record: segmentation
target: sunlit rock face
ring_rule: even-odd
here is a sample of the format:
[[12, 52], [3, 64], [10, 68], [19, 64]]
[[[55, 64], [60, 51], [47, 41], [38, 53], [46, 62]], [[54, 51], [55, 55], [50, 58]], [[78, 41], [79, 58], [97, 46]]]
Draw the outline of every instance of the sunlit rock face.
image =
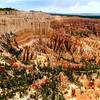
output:
[[[67, 49], [72, 54], [73, 58], [76, 62], [80, 62], [82, 59], [89, 60], [94, 60], [95, 58], [95, 61], [98, 65], [100, 62], [100, 54], [99, 56], [100, 48], [100, 37], [99, 39], [100, 33], [100, 20], [98, 19], [93, 19], [74, 17], [68, 17], [56, 16], [52, 16], [42, 12], [33, 12], [15, 11], [0, 11], [0, 34], [2, 34], [6, 32], [14, 32], [16, 35], [16, 39], [20, 47], [21, 46], [23, 48], [29, 46], [35, 46], [37, 45], [38, 50], [41, 48], [45, 51], [46, 52], [49, 50], [46, 47], [47, 44], [49, 48], [54, 49], [54, 51], [62, 50], [66, 51]], [[96, 38], [93, 39], [93, 38], [90, 39], [91, 36]], [[45, 46], [40, 47], [40, 44]], [[43, 49], [47, 49], [47, 50], [45, 50]]]
[[5, 11], [0, 11], [0, 33], [8, 32], [12, 32], [11, 31], [15, 33], [18, 32], [16, 33], [22, 32], [20, 33], [27, 31], [31, 31], [33, 33], [37, 33], [39, 34], [41, 30], [42, 35], [43, 34], [44, 34], [48, 32], [49, 22], [49, 17], [50, 19], [49, 15], [46, 14], [41, 12], [31, 12], [17, 11], [13, 11], [5, 12], [7, 11], [3, 12]]
[[[100, 100], [100, 43], [100, 20], [75, 17], [73, 17], [51, 16], [42, 12], [33, 12], [11, 11], [7, 12], [3, 11], [0, 14], [0, 34], [3, 34], [2, 36], [0, 36], [0, 50], [0, 78], [3, 80], [0, 80], [0, 97], [3, 96], [9, 100], [24, 100], [28, 99], [33, 100], [33, 99], [35, 93], [38, 99], [34, 99], [35, 100], [41, 100], [43, 94], [55, 94], [57, 91], [61, 93], [60, 97], [64, 97], [67, 100], [84, 100], [85, 97], [88, 100]], [[35, 92], [37, 92], [37, 89], [42, 90], [46, 86], [44, 93], [37, 95]], [[24, 92], [23, 97], [21, 97], [22, 89], [19, 90], [20, 87], [24, 88]], [[47, 98], [42, 100], [58, 100], [58, 99]], [[54, 92], [54, 88], [58, 90]], [[14, 98], [12, 93], [15, 93]], [[51, 97], [50, 95], [45, 97]], [[11, 95], [8, 94], [11, 92]], [[9, 32], [4, 34], [5, 32]], [[55, 95], [57, 98], [59, 97]], [[14, 33], [9, 33], [10, 32]], [[49, 85], [50, 82], [50, 87]]]
[[34, 37], [35, 39], [40, 35], [45, 36], [46, 38], [52, 33], [56, 30], [63, 30], [65, 33], [73, 35], [79, 35], [79, 34], [83, 36], [83, 35], [88, 36], [92, 36], [90, 35], [96, 36], [100, 36], [100, 20], [98, 19], [78, 18], [80, 17], [68, 17], [56, 16], [52, 16], [48, 14], [41, 12], [32, 12], [16, 11], [0, 11], [0, 34], [2, 34], [6, 32], [11, 32], [16, 33], [17, 37], [17, 42], [18, 40], [19, 44], [27, 43], [25, 42], [32, 40]]
[[51, 16], [45, 13], [41, 12], [32, 12], [16, 11], [0, 11], [0, 34], [2, 34], [8, 32], [8, 33], [11, 32], [15, 33], [17, 37], [16, 37], [18, 44], [22, 45], [27, 43], [34, 39], [35, 42], [35, 38], [36, 39], [36, 41], [39, 36], [40, 35], [47, 36], [48, 32], [49, 34], [51, 29], [50, 30], [50, 26]]
[[48, 14], [41, 12], [32, 12], [16, 11], [0, 11], [0, 33], [9, 32], [19, 33], [28, 32], [26, 31], [36, 34], [46, 34], [50, 31], [50, 27], [54, 28], [52, 29], [57, 29], [64, 28], [66, 32], [67, 33], [71, 33], [72, 35], [74, 31], [75, 34], [79, 34], [80, 32], [86, 35], [90, 35], [93, 34], [97, 36], [100, 36], [100, 20], [98, 19], [78, 18], [80, 17], [67, 17], [55, 16], [51, 16]]

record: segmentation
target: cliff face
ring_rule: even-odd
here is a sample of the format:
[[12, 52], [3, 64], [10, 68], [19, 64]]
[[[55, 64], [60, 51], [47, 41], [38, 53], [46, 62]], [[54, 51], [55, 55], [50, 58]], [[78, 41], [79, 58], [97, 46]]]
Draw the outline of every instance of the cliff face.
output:
[[11, 31], [15, 33], [19, 33], [19, 32], [21, 33], [25, 31], [31, 31], [33, 33], [40, 34], [38, 33], [44, 34], [48, 32], [49, 23], [49, 19], [50, 17], [48, 15], [41, 12], [33, 12], [35, 13], [29, 12], [21, 12], [17, 11], [7, 12], [1, 11], [0, 14], [0, 32], [1, 34], [7, 32], [11, 32]]
[[7, 32], [11, 32], [11, 31], [18, 34], [19, 32], [19, 34], [30, 32], [37, 35], [38, 34], [42, 34], [44, 35], [50, 32], [50, 25], [53, 29], [57, 29], [59, 30], [60, 28], [64, 28], [66, 33], [75, 34], [84, 33], [82, 34], [88, 35], [93, 34], [97, 36], [100, 36], [100, 20], [98, 19], [89, 19], [85, 18], [71, 17], [65, 17], [55, 16], [51, 16], [45, 13], [39, 12], [31, 12], [15, 11], [0, 11], [0, 34]]
[[11, 32], [15, 33], [17, 37], [16, 37], [18, 44], [20, 44], [21, 45], [31, 41], [34, 37], [35, 39], [37, 35], [38, 36], [42, 34], [43, 35], [48, 35], [46, 34], [50, 32], [50, 22], [51, 18], [48, 14], [41, 12], [31, 12], [15, 11], [0, 11], [0, 34], [2, 34], [8, 32], [8, 33]]
[[79, 35], [92, 36], [90, 35], [96, 36], [100, 36], [100, 20], [98, 19], [91, 19], [75, 17], [65, 17], [55, 16], [51, 16], [45, 13], [41, 12], [31, 12], [15, 11], [0, 11], [0, 34], [2, 34], [6, 32], [11, 32], [16, 33], [17, 37], [17, 40], [19, 44], [22, 44], [27, 42], [35, 38], [40, 36], [45, 37], [47, 38], [48, 36], [47, 35], [55, 32], [53, 31], [55, 30], [59, 31], [63, 29], [64, 32], [73, 35]]

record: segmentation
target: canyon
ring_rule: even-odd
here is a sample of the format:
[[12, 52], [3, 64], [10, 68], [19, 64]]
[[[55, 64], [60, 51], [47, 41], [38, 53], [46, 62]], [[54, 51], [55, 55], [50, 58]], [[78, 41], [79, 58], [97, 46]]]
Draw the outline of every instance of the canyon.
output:
[[[34, 12], [16, 11], [1, 11], [0, 16], [0, 34], [7, 33], [14, 33], [16, 36], [16, 41], [20, 48], [22, 48], [23, 52], [21, 55], [21, 58], [24, 59], [28, 60], [28, 55], [33, 55], [32, 52], [34, 52], [34, 54], [41, 52], [52, 55], [53, 56], [59, 56], [59, 53], [57, 52], [61, 52], [63, 56], [64, 55], [65, 55], [67, 51], [73, 60], [74, 59], [75, 62], [79, 62], [83, 60], [85, 60], [89, 61], [93, 60], [98, 64], [100, 65], [100, 19], [95, 19], [83, 18], [72, 16], [74, 17], [60, 16], [52, 16], [46, 13], [42, 12]], [[14, 43], [13, 44], [16, 48], [16, 43]]]
[[[84, 35], [88, 36], [92, 35], [100, 37], [100, 20], [98, 19], [92, 19], [84, 18], [74, 17], [52, 16], [46, 13], [42, 12], [33, 12], [17, 11], [0, 11], [0, 34], [2, 34], [6, 32], [11, 32], [16, 33], [17, 36], [20, 37], [18, 41], [21, 40], [25, 41], [25, 37], [27, 42], [27, 40], [30, 40], [30, 38], [34, 37], [34, 35], [38, 35], [40, 34], [45, 36], [47, 35], [54, 30], [63, 28], [64, 29], [66, 33], [75, 34], [83, 33]], [[30, 35], [28, 35], [24, 33], [28, 33]]]
[[[23, 11], [13, 10], [7, 11], [9, 10], [0, 11], [0, 100], [6, 99], [9, 100], [41, 100], [85, 100], [83, 99], [90, 100], [100, 100], [100, 19], [82, 18], [75, 16], [65, 16], [51, 15], [47, 13], [36, 11]], [[23, 94], [23, 97], [19, 96]]]

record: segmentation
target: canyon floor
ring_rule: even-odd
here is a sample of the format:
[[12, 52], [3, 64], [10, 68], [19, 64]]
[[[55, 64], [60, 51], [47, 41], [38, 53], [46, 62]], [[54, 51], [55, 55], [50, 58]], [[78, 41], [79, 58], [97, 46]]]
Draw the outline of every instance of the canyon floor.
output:
[[59, 16], [52, 16], [48, 14], [41, 12], [32, 12], [6, 11], [2, 11], [0, 14], [0, 100], [100, 100], [100, 19], [95, 19], [75, 17]]

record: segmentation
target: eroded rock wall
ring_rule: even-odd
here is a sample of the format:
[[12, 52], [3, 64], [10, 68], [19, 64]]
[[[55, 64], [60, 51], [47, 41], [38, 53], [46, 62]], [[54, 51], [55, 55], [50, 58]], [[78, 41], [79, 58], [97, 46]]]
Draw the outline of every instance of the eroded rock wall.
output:
[[33, 12], [35, 13], [31, 12], [23, 12], [16, 11], [12, 12], [0, 12], [0, 32], [1, 34], [7, 32], [11, 32], [11, 31], [15, 33], [21, 32], [21, 33], [27, 30], [30, 30], [32, 33], [37, 34], [44, 34], [48, 33], [49, 29], [50, 21], [50, 16], [41, 12]]

